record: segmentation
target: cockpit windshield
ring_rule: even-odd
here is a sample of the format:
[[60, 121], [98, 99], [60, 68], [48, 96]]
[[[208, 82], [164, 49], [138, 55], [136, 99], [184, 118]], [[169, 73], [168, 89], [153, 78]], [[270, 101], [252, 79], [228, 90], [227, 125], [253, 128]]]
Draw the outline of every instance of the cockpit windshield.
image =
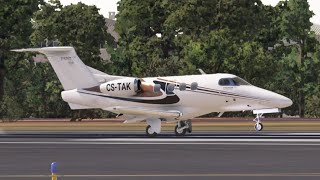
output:
[[219, 80], [219, 85], [222, 86], [234, 86], [247, 85], [251, 85], [251, 84], [242, 79], [238, 77], [234, 77], [232, 78], [223, 78]]

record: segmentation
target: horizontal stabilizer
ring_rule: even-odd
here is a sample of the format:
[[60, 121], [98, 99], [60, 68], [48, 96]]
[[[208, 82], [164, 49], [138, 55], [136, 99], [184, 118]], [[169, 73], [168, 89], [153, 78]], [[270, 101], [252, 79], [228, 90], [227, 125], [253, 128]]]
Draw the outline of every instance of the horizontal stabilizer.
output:
[[15, 49], [10, 51], [19, 52], [37, 52], [45, 54], [47, 53], [54, 52], [67, 52], [73, 50], [73, 47], [69, 47], [65, 46], [67, 47], [49, 47], [39, 48], [35, 48], [19, 49]]

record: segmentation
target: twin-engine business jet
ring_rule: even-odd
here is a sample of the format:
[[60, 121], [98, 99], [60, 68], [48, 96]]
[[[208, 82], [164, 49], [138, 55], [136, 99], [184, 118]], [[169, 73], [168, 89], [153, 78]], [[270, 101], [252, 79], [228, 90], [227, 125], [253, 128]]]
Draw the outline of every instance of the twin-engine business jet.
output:
[[44, 54], [50, 62], [64, 89], [61, 94], [63, 100], [68, 103], [71, 109], [89, 109], [98, 108], [113, 112], [128, 119], [124, 123], [138, 122], [146, 120], [147, 124], [146, 133], [149, 136], [155, 136], [161, 132], [161, 123], [165, 121], [168, 122], [176, 122], [175, 133], [178, 137], [192, 131], [192, 125], [190, 119], [213, 112], [219, 112], [221, 116], [223, 112], [252, 110], [257, 116], [254, 120], [256, 123], [254, 127], [257, 131], [261, 131], [263, 127], [260, 119], [263, 113], [271, 113], [280, 112], [280, 108], [285, 108], [292, 104], [291, 100], [283, 96], [267, 90], [256, 87], [237, 76], [223, 73], [181, 76], [139, 78], [118, 76], [109, 75], [85, 65], [77, 55], [73, 47], [48, 47], [44, 48], [39, 48], [12, 50], [18, 52], [36, 52]]

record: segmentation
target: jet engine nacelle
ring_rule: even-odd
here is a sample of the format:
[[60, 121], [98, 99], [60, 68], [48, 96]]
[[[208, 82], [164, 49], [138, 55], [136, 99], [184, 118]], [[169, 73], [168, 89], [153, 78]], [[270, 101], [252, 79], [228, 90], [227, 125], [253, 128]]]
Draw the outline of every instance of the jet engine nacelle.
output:
[[116, 96], [127, 97], [136, 95], [136, 94], [148, 91], [149, 92], [159, 92], [160, 90], [160, 85], [158, 84], [151, 83], [147, 83], [140, 79], [136, 78], [125, 78], [123, 79], [119, 79], [107, 82], [100, 85], [100, 90], [101, 92], [112, 96]]

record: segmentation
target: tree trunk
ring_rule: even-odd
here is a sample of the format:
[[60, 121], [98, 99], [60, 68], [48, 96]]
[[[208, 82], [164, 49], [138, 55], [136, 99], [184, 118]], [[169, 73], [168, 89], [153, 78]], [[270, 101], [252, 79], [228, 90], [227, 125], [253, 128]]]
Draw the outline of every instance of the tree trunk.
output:
[[[305, 72], [300, 69], [300, 76], [301, 80], [299, 90], [299, 97], [298, 95], [299, 101], [299, 116], [300, 118], [304, 118], [305, 112], [305, 97], [303, 88], [305, 84]], [[304, 50], [304, 42], [306, 41], [302, 41], [302, 42], [299, 46], [299, 52], [300, 64], [301, 68], [300, 66], [301, 69], [303, 65], [304, 67], [305, 54], [306, 54]]]
[[0, 103], [2, 99], [4, 94], [4, 80], [5, 70], [4, 65], [3, 67], [0, 63]]
[[[3, 101], [4, 91], [4, 80], [5, 70], [4, 66], [1, 65], [1, 62], [0, 63], [0, 109]], [[1, 112], [1, 108], [0, 110], [0, 119], [3, 115]], [[1, 58], [0, 60], [1, 61]]]
[[300, 118], [304, 118], [305, 112], [305, 98], [303, 90], [300, 90], [299, 93], [299, 114]]

